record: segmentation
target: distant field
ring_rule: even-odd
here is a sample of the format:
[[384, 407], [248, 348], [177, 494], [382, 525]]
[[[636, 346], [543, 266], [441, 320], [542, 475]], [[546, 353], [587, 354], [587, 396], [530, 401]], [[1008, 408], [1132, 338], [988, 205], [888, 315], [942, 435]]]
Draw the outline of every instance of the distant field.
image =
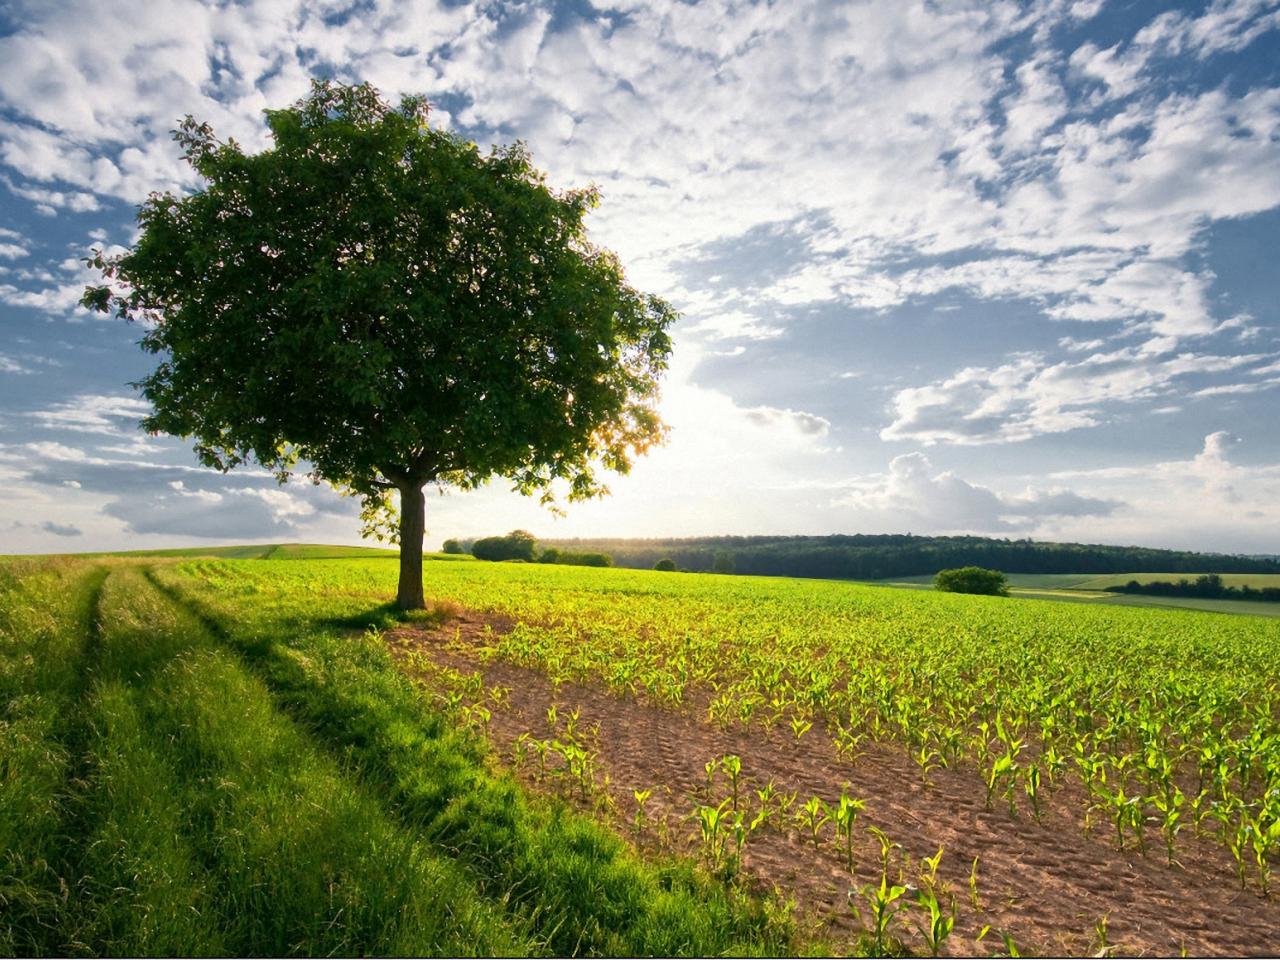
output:
[[[1081, 589], [1103, 590], [1112, 586], [1121, 586], [1134, 579], [1143, 584], [1157, 581], [1174, 582], [1183, 579], [1194, 581], [1198, 574], [1164, 573], [1126, 573], [1090, 577], [1079, 582], [1074, 588]], [[1225, 586], [1241, 587], [1247, 585], [1256, 589], [1267, 587], [1280, 587], [1280, 574], [1219, 574]]]
[[[1096, 578], [1091, 574], [1015, 574], [1006, 574], [1007, 581], [1014, 586], [1032, 588], [1061, 589], [1070, 589], [1082, 586], [1089, 581]], [[889, 584], [919, 584], [933, 586], [934, 574], [890, 579], [882, 582]]]
[[[188, 558], [211, 557], [226, 559], [320, 559], [399, 558], [399, 549], [357, 545], [286, 544], [259, 544], [216, 547], [168, 548], [151, 550], [119, 551], [73, 554], [80, 557], [106, 557], [139, 558], [145, 557]], [[424, 559], [451, 561], [470, 561], [475, 559], [465, 554], [424, 553]], [[14, 558], [0, 556], [0, 562]]]
[[[1197, 574], [1126, 573], [1100, 576], [1091, 574], [1007, 574], [1011, 596], [1016, 598], [1141, 607], [1159, 607], [1231, 614], [1240, 614], [1271, 618], [1280, 617], [1280, 604], [1226, 599], [1140, 596], [1115, 594], [1107, 591], [1107, 587], [1121, 585], [1135, 579], [1143, 583], [1162, 580], [1175, 581], [1184, 578], [1194, 580]], [[1280, 585], [1280, 574], [1221, 574], [1224, 583], [1231, 586], [1249, 585], [1255, 588]], [[934, 578], [931, 574], [888, 581], [876, 581], [878, 585], [921, 590], [931, 590]]]
[[1115, 605], [1137, 607], [1157, 607], [1177, 609], [1195, 610], [1273, 618], [1280, 618], [1280, 603], [1249, 601], [1226, 599], [1207, 599], [1184, 597], [1167, 597], [1136, 595], [1116, 595], [1108, 594], [1106, 603]]

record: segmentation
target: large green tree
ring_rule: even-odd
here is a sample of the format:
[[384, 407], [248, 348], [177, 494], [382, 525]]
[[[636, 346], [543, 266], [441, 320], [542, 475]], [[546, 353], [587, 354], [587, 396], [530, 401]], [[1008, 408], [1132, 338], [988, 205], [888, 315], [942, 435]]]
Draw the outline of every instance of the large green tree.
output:
[[422, 553], [426, 486], [471, 488], [499, 475], [550, 504], [601, 495], [601, 468], [622, 472], [665, 432], [654, 406], [671, 347], [667, 329], [676, 315], [665, 301], [630, 287], [616, 256], [589, 243], [583, 217], [599, 200], [595, 189], [551, 189], [521, 144], [481, 152], [475, 144], [427, 124], [427, 101], [409, 97], [393, 108], [371, 86], [316, 82], [309, 96], [287, 109], [266, 112], [272, 145], [252, 154], [188, 116], [174, 135], [203, 184], [189, 195], [154, 194], [140, 207], [138, 242], [120, 257], [91, 256], [104, 281], [85, 292], [85, 305], [144, 323], [143, 347], [160, 358], [154, 372], [136, 385], [154, 408], [143, 427], [191, 439], [202, 463], [224, 471], [255, 461], [284, 481], [299, 470], [362, 499], [367, 529], [400, 541], [399, 605], [423, 607]]

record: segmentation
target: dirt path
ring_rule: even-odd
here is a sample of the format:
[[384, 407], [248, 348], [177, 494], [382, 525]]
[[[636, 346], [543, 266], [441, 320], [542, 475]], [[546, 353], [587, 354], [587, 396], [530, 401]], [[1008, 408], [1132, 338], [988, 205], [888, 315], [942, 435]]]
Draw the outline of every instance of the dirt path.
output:
[[[730, 788], [722, 775], [708, 791], [705, 763], [731, 753], [742, 758], [742, 796], [772, 780], [782, 792], [798, 794], [793, 813], [812, 795], [832, 804], [846, 782], [851, 795], [866, 800], [854, 846], [858, 887], [880, 879], [881, 845], [865, 827], [876, 826], [902, 848], [893, 855], [890, 878], [916, 883], [921, 859], [945, 848], [939, 876], [959, 903], [959, 916], [946, 952], [957, 954], [992, 953], [1002, 948], [994, 931], [1008, 931], [1021, 950], [1044, 954], [1096, 954], [1100, 947], [1096, 925], [1105, 916], [1108, 941], [1119, 955], [1273, 955], [1280, 950], [1280, 900], [1240, 889], [1229, 854], [1214, 842], [1179, 838], [1179, 864], [1168, 866], [1157, 836], [1146, 855], [1117, 848], [1104, 823], [1086, 837], [1083, 828], [1084, 793], [1070, 785], [1055, 791], [1039, 824], [1024, 812], [1012, 819], [1003, 805], [987, 810], [984, 786], [976, 770], [935, 770], [927, 786], [908, 753], [891, 745], [871, 744], [856, 761], [843, 760], [819, 725], [797, 741], [789, 729], [722, 729], [705, 722], [705, 707], [696, 703], [677, 713], [588, 685], [562, 684], [557, 690], [541, 672], [499, 662], [482, 664], [477, 654], [488, 630], [509, 630], [509, 623], [464, 612], [437, 629], [406, 627], [387, 633], [388, 646], [410, 672], [423, 672], [420, 656], [439, 667], [482, 674], [485, 687], [509, 689], [504, 705], [490, 704], [489, 734], [500, 756], [509, 759], [520, 735], [549, 738], [547, 707], [556, 703], [561, 716], [578, 708], [580, 731], [598, 726], [598, 778], [607, 774], [618, 818], [629, 824], [636, 808], [631, 790], [653, 788], [642, 844], [668, 843], [685, 852], [697, 851], [697, 826], [688, 818], [696, 803], [721, 801]], [[825, 828], [817, 851], [786, 819], [750, 835], [742, 865], [751, 881], [793, 896], [803, 915], [822, 919], [835, 943], [851, 943], [855, 924], [848, 903], [850, 878], [830, 824]], [[522, 766], [519, 776], [538, 789], [554, 789], [550, 781], [538, 783], [534, 762]], [[969, 875], [976, 856], [980, 911], [971, 902]], [[914, 951], [924, 952], [918, 933], [901, 934]], [[974, 942], [985, 925], [993, 931], [982, 944]]]

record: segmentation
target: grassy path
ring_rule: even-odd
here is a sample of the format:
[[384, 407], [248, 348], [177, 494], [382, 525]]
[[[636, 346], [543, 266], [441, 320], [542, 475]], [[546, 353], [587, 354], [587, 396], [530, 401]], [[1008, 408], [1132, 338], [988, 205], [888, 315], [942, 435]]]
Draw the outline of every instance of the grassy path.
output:
[[66, 559], [46, 562], [16, 560], [0, 568], [0, 852], [0, 954], [45, 954], [59, 951], [59, 927], [68, 903], [65, 855], [74, 826], [69, 803], [80, 768], [79, 757], [82, 740], [79, 703], [86, 685], [92, 613], [106, 570]]
[[3, 952], [23, 955], [494, 954], [539, 952], [540, 946], [524, 922], [481, 894], [456, 863], [389, 815], [377, 797], [345, 775], [294, 721], [276, 709], [266, 686], [196, 620], [158, 591], [136, 566], [82, 566], [6, 574], [3, 589], [4, 785], [0, 808], [5, 853], [0, 930]]

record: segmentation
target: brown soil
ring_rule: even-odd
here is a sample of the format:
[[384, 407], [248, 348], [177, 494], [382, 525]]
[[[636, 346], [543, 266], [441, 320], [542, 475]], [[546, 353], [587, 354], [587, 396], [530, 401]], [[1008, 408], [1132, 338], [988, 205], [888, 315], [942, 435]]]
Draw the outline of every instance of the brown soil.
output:
[[[509, 761], [520, 734], [551, 739], [546, 708], [557, 703], [561, 715], [580, 709], [579, 730], [596, 729], [597, 779], [611, 798], [618, 829], [635, 838], [633, 789], [654, 788], [640, 846], [665, 846], [698, 855], [697, 825], [689, 817], [696, 804], [728, 797], [729, 783], [721, 774], [709, 791], [704, 764], [731, 753], [742, 758], [743, 798], [772, 779], [781, 791], [798, 793], [793, 813], [812, 795], [833, 803], [847, 782], [850, 794], [866, 801], [854, 844], [856, 881], [852, 884], [831, 825], [824, 827], [818, 850], [793, 827], [790, 815], [751, 835], [743, 856], [743, 873], [754, 884], [793, 897], [802, 917], [819, 920], [835, 948], [852, 947], [856, 925], [848, 904], [850, 887], [879, 881], [881, 847], [865, 827], [875, 825], [900, 846], [890, 863], [891, 879], [919, 885], [920, 860], [944, 849], [939, 877], [960, 906], [956, 928], [944, 952], [960, 955], [1004, 951], [996, 931], [1007, 931], [1023, 953], [1082, 955], [1100, 952], [1096, 926], [1103, 917], [1115, 955], [1273, 955], [1280, 951], [1280, 898], [1263, 899], [1251, 877], [1249, 890], [1241, 890], [1230, 855], [1214, 841], [1179, 837], [1176, 865], [1168, 865], [1158, 831], [1151, 829], [1147, 855], [1118, 848], [1106, 822], [1084, 834], [1084, 793], [1073, 785], [1060, 786], [1043, 805], [1042, 824], [1034, 821], [1022, 796], [1017, 818], [998, 800], [989, 811], [980, 775], [974, 769], [934, 769], [926, 786], [919, 768], [903, 748], [872, 743], [855, 762], [841, 758], [819, 723], [798, 741], [789, 729], [722, 729], [707, 722], [704, 703], [677, 712], [611, 693], [601, 686], [561, 684], [558, 689], [539, 671], [495, 661], [482, 663], [477, 651], [512, 624], [502, 618], [463, 612], [439, 628], [405, 627], [387, 633], [390, 649], [412, 673], [416, 654], [443, 668], [482, 673], [486, 689], [505, 686], [510, 693], [502, 707], [490, 702], [489, 735], [499, 756]], [[566, 777], [540, 778], [532, 757], [516, 773], [527, 785], [577, 798]], [[971, 903], [969, 873], [976, 856], [980, 911]], [[918, 933], [898, 930], [913, 952], [926, 953]], [[993, 931], [980, 943], [975, 940], [986, 925]]]

